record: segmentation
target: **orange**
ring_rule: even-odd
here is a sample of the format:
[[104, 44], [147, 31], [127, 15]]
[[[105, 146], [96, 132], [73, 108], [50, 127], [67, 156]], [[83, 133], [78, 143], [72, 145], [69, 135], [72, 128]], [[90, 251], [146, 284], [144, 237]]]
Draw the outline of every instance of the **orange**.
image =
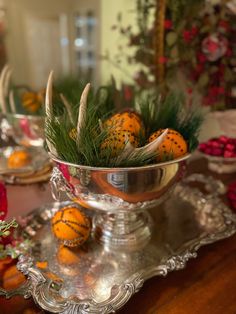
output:
[[91, 224], [89, 218], [81, 211], [77, 208], [72, 206], [68, 206], [61, 209], [57, 212], [55, 214], [51, 221], [52, 225], [52, 230], [54, 234], [64, 245], [73, 247], [79, 245], [83, 244], [88, 238], [90, 234], [91, 228]]
[[26, 279], [24, 275], [17, 269], [16, 265], [13, 265], [6, 269], [6, 270], [3, 275], [3, 279], [2, 277], [3, 283], [3, 288], [7, 290], [10, 290], [20, 286], [22, 283], [26, 281]]
[[31, 161], [31, 157], [27, 151], [23, 150], [16, 150], [18, 151], [14, 151], [8, 158], [7, 165], [8, 163], [8, 168], [10, 168], [14, 169], [23, 167], [29, 165], [29, 164]]
[[41, 269], [46, 269], [48, 266], [48, 262], [46, 261], [38, 261], [37, 263], [36, 261], [36, 266]]
[[125, 112], [115, 114], [104, 122], [104, 127], [110, 129], [113, 133], [114, 129], [116, 131], [121, 131], [119, 130], [125, 131], [129, 131], [135, 135], [136, 136], [138, 136], [142, 131], [143, 133], [143, 125], [140, 117], [136, 112], [128, 111], [123, 111]]
[[[186, 154], [187, 152], [187, 144], [185, 140], [182, 135], [178, 132], [170, 128], [165, 139], [161, 144], [158, 149], [159, 153], [158, 156], [158, 160], [163, 159], [168, 159], [172, 158], [174, 159], [182, 156]], [[152, 142], [164, 132], [164, 129], [161, 129], [155, 132], [149, 137], [148, 142]]]
[[111, 153], [111, 156], [114, 157], [120, 154], [124, 148], [126, 144], [127, 138], [133, 146], [136, 147], [138, 146], [138, 142], [137, 138], [134, 133], [133, 133], [130, 131], [116, 130], [109, 133], [108, 137], [105, 139], [101, 145], [101, 150], [103, 150], [110, 149]]
[[28, 112], [33, 113], [37, 111], [41, 106], [43, 102], [43, 93], [41, 92], [39, 93], [27, 91], [22, 96], [22, 104], [23, 106]]

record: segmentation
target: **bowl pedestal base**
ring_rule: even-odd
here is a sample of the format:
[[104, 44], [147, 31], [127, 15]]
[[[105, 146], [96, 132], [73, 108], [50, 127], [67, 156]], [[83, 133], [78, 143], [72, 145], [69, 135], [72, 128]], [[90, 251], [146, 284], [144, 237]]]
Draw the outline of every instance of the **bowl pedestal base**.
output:
[[104, 246], [104, 248], [108, 248], [114, 249], [118, 248], [125, 249], [138, 249], [146, 245], [149, 241], [151, 237], [153, 223], [152, 222], [152, 218], [148, 212], [120, 212], [116, 214], [99, 214], [94, 216], [93, 223], [94, 228], [93, 231], [93, 236], [96, 241]]

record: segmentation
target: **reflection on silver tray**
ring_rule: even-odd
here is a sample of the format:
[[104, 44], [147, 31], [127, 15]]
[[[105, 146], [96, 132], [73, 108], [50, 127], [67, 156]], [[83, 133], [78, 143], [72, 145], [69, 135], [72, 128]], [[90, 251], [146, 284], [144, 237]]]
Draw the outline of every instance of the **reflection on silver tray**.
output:
[[[44, 149], [35, 147], [29, 147], [27, 148], [19, 146], [9, 146], [0, 149], [0, 175], [4, 176], [5, 180], [4, 181], [10, 182], [14, 181], [14, 178], [19, 178], [28, 177], [33, 175], [39, 172], [44, 172], [45, 169], [48, 168], [50, 163], [48, 155]], [[17, 150], [22, 150], [26, 151], [29, 155], [31, 159], [30, 164], [16, 169], [10, 168], [8, 166], [8, 159], [11, 154], [15, 151], [19, 151]]]
[[[141, 288], [145, 280], [158, 275], [165, 276], [168, 272], [184, 268], [189, 259], [197, 256], [196, 251], [202, 246], [230, 236], [236, 232], [236, 217], [222, 202], [215, 192], [205, 196], [200, 190], [189, 187], [190, 182], [195, 180], [193, 176], [177, 186], [171, 199], [166, 202], [161, 207], [150, 210], [154, 223], [154, 229], [152, 237], [149, 243], [140, 250], [127, 250], [112, 251], [104, 248], [91, 239], [84, 247], [73, 251], [74, 257], [71, 263], [60, 258], [58, 251], [59, 246], [53, 237], [50, 228], [50, 220], [54, 212], [61, 206], [68, 203], [53, 204], [41, 208], [32, 212], [28, 226], [23, 230], [35, 243], [33, 251], [30, 255], [21, 256], [18, 263], [18, 267], [29, 279], [25, 285], [17, 291], [27, 296], [32, 295], [34, 299], [43, 309], [56, 313], [111, 313], [122, 307], [130, 298], [136, 292]], [[200, 175], [196, 175], [197, 180], [207, 182], [209, 191], [210, 187], [219, 192], [223, 191], [221, 183]], [[43, 270], [36, 267], [36, 261], [48, 261], [48, 270]], [[56, 274], [57, 280], [49, 279], [48, 272]]]

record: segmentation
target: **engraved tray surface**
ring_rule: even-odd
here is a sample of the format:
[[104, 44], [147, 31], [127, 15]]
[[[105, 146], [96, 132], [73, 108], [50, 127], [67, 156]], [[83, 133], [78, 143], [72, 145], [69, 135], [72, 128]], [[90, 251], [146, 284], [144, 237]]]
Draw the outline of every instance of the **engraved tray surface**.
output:
[[[33, 250], [27, 255], [21, 255], [17, 266], [28, 278], [26, 284], [17, 291], [26, 297], [31, 296], [44, 309], [54, 313], [111, 313], [122, 307], [130, 298], [136, 292], [141, 288], [145, 280], [157, 275], [165, 276], [168, 272], [184, 268], [189, 259], [197, 256], [196, 250], [202, 246], [230, 236], [236, 232], [236, 217], [220, 199], [217, 194], [224, 190], [222, 183], [199, 175], [194, 175], [185, 182], [176, 187], [172, 197], [160, 207], [150, 210], [154, 223], [153, 236], [149, 243], [137, 251], [127, 250], [112, 251], [106, 250], [91, 239], [81, 248], [72, 250], [73, 258], [68, 260], [61, 256], [59, 246], [51, 233], [50, 220], [56, 210], [61, 206], [65, 206], [68, 202], [60, 204], [56, 203], [34, 210], [29, 217], [29, 222], [24, 231], [35, 243]], [[208, 195], [204, 194], [198, 189], [189, 186], [189, 182], [196, 180], [196, 176], [206, 184], [206, 189], [210, 189], [212, 193]], [[36, 261], [48, 261], [48, 268], [43, 270], [36, 267]]]

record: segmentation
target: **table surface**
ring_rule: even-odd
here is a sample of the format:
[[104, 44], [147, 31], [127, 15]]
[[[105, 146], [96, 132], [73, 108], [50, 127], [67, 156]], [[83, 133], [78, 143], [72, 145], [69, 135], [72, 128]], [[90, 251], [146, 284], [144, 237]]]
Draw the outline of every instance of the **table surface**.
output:
[[[197, 258], [188, 262], [187, 267], [183, 270], [170, 273], [165, 278], [161, 277], [156, 277], [147, 281], [142, 288], [118, 313], [123, 314], [183, 314], [236, 314], [236, 234], [230, 238], [218, 242], [204, 247], [199, 250]], [[48, 185], [41, 186], [33, 185], [25, 187], [8, 186], [9, 208], [10, 216], [14, 216], [21, 215], [46, 202], [51, 200], [50, 191]], [[6, 313], [11, 314], [22, 313], [26, 314], [35, 313], [45, 313], [33, 305], [32, 301], [25, 301], [20, 296], [7, 301], [0, 297], [0, 314]], [[202, 159], [193, 160], [189, 165], [189, 173], [194, 172], [199, 172], [212, 175], [226, 183], [236, 180], [236, 175], [219, 175], [208, 172], [206, 162]], [[21, 192], [27, 190], [26, 194]], [[23, 310], [30, 307], [30, 309]]]

